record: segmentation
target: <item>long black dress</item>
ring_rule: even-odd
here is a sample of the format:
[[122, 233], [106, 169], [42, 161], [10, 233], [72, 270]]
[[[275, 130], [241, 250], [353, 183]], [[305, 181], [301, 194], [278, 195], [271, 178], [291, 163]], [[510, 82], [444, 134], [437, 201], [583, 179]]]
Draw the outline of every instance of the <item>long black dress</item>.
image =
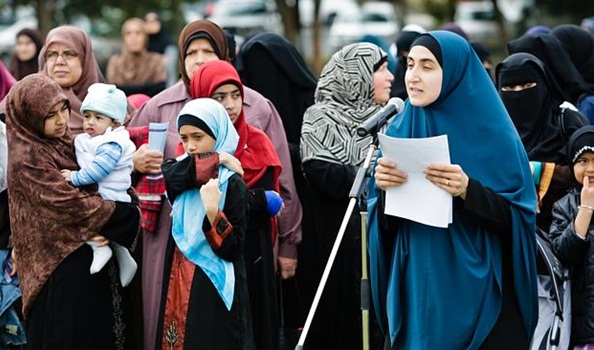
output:
[[[93, 257], [93, 251], [89, 245], [84, 244], [65, 258], [50, 276], [33, 305], [27, 324], [27, 349], [54, 349], [58, 350], [75, 349], [103, 350], [108, 349], [127, 349], [136, 348], [137, 344], [130, 333], [132, 329], [130, 310], [129, 288], [122, 288], [119, 280], [117, 266], [113, 259], [97, 274], [88, 274]], [[134, 204], [116, 202], [116, 209], [102, 230], [101, 235], [128, 248], [132, 246], [138, 232], [140, 223], [140, 212]]]
[[[351, 216], [323, 293], [305, 344], [306, 348], [319, 349], [362, 349], [360, 299], [361, 261], [360, 220], [359, 210], [356, 206]], [[357, 172], [356, 167], [317, 160], [310, 160], [302, 165], [309, 185], [309, 196], [306, 216], [310, 214], [313, 230], [304, 234], [300, 249], [300, 259], [299, 268], [311, 272], [309, 280], [301, 284], [306, 305], [311, 305], [317, 287], [334, 243], [349, 202], [349, 193]]]
[[270, 216], [267, 210], [267, 202], [264, 191], [274, 189], [273, 182], [272, 170], [270, 167], [265, 174], [248, 190], [249, 213], [248, 226], [245, 239], [245, 254], [247, 278], [254, 339], [259, 350], [278, 350], [279, 315], [277, 299], [272, 237]]
[[[228, 180], [226, 200], [222, 212], [233, 229], [222, 241], [220, 248], [212, 250], [220, 257], [233, 263], [235, 276], [234, 296], [231, 308], [229, 312], [214, 286], [202, 269], [185, 258], [177, 248], [171, 236], [169, 240], [165, 259], [162, 300], [157, 335], [156, 349], [194, 349], [254, 349], [250, 317], [244, 257], [244, 242], [247, 223], [247, 188], [241, 177], [235, 174]], [[163, 165], [163, 169], [169, 200], [173, 202], [177, 196], [187, 189], [200, 187], [196, 180], [194, 157], [188, 157], [181, 161], [169, 160]], [[185, 329], [177, 329], [171, 324], [164, 325], [166, 309], [175, 309], [185, 317]], [[169, 292], [171, 288], [183, 288], [190, 294], [185, 306], [183, 300], [174, 300]], [[206, 217], [203, 222], [203, 232], [211, 232], [211, 225]], [[220, 229], [218, 224], [214, 231], [218, 234]], [[180, 339], [183, 339], [183, 347], [180, 346]]]

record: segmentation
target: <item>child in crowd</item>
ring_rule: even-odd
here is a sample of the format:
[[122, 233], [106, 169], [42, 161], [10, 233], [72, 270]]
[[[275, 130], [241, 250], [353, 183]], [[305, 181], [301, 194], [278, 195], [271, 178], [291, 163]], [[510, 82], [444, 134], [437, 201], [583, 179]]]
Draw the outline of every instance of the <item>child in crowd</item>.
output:
[[579, 184], [566, 195], [557, 201], [553, 207], [553, 221], [549, 232], [555, 254], [564, 265], [571, 268], [572, 296], [572, 322], [571, 341], [574, 345], [573, 349], [583, 350], [594, 349], [594, 295], [594, 279], [592, 273], [594, 266], [594, 241], [591, 237], [594, 232], [594, 227], [591, 223], [594, 212], [594, 126], [584, 126], [576, 131], [569, 140], [567, 156], [574, 176]]
[[[130, 138], [128, 131], [122, 126], [127, 110], [127, 99], [123, 91], [110, 84], [95, 83], [90, 86], [81, 106], [84, 133], [78, 135], [75, 139], [75, 146], [77, 161], [81, 169], [77, 171], [62, 169], [62, 177], [76, 186], [83, 186], [93, 184], [98, 184], [98, 191], [104, 199], [125, 202], [131, 202], [131, 198], [127, 191], [131, 186], [131, 174], [133, 167], [132, 156], [136, 148]], [[101, 270], [112, 256], [112, 247], [116, 256], [120, 272], [120, 279], [123, 286], [127, 286], [131, 281], [137, 269], [137, 265], [127, 248], [113, 242], [108, 246], [102, 241], [90, 241], [86, 242], [93, 248], [94, 255], [90, 271], [93, 275]]]
[[199, 98], [188, 102], [178, 114], [176, 121], [184, 152], [179, 158], [165, 160], [162, 167], [167, 190], [168, 199], [172, 204], [172, 219], [170, 241], [167, 246], [163, 295], [160, 310], [160, 322], [157, 349], [217, 349], [250, 350], [255, 349], [252, 333], [244, 248], [248, 222], [248, 192], [246, 184], [234, 165], [230, 167], [219, 156], [236, 151], [240, 139], [224, 107], [213, 99]]

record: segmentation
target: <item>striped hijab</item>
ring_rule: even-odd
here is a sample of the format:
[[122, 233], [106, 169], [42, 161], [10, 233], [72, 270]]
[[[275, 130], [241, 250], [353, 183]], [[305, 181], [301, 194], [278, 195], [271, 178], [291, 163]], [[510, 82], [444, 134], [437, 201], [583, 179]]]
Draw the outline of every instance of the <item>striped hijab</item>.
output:
[[303, 162], [314, 159], [340, 164], [359, 165], [363, 163], [366, 150], [371, 141], [371, 136], [361, 137], [357, 135], [356, 130], [360, 124], [378, 111], [382, 106], [374, 102], [374, 90], [373, 75], [377, 64], [387, 56], [376, 44], [366, 43], [354, 43], [344, 47], [333, 55], [322, 71], [315, 93], [315, 104], [309, 107], [304, 114], [301, 138], [301, 156]]

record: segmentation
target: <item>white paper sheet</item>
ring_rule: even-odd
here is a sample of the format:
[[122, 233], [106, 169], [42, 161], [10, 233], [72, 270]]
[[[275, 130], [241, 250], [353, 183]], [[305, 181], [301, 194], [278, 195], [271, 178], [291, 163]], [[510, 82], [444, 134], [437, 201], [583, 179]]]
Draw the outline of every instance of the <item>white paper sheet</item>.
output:
[[148, 149], [163, 152], [165, 146], [169, 124], [170, 122], [158, 123], [151, 122], [149, 125], [149, 132]]
[[378, 134], [380, 148], [384, 157], [396, 163], [398, 168], [408, 173], [407, 181], [400, 186], [388, 188], [386, 194], [385, 214], [404, 218], [431, 226], [446, 228], [452, 221], [452, 197], [449, 193], [435, 185], [425, 178], [423, 171], [429, 163], [450, 164], [449, 149], [447, 135], [427, 138], [411, 139], [394, 138], [383, 134]]
[[[149, 125], [149, 131], [148, 144], [147, 146], [149, 150], [155, 150], [160, 152], [164, 152], [169, 124], [169, 122], [160, 123], [150, 122]], [[160, 173], [158, 174], [148, 175], [147, 178], [154, 180], [158, 179], [164, 176]]]

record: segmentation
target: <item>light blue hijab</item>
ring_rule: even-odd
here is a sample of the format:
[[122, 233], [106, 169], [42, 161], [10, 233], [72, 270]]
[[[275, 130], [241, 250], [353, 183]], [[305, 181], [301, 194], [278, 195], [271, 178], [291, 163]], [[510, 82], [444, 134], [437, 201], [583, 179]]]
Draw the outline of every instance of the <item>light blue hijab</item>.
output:
[[[377, 198], [380, 190], [371, 178], [369, 206], [369, 233], [370, 270], [374, 307], [382, 327], [390, 336], [393, 349], [477, 349], [484, 341], [496, 322], [502, 305], [502, 251], [499, 236], [481, 226], [463, 210], [453, 212], [453, 223], [446, 229], [432, 227], [400, 218], [393, 232], [380, 232], [377, 210]], [[431, 35], [439, 43], [442, 53], [443, 82], [439, 98], [428, 107], [416, 107], [407, 102], [402, 115], [394, 119], [386, 133], [391, 136], [403, 138], [421, 138], [448, 134], [451, 164], [459, 164], [467, 175], [504, 198], [510, 203], [512, 223], [513, 280], [526, 334], [530, 340], [536, 324], [538, 313], [535, 259], [536, 255], [535, 234], [536, 196], [529, 167], [528, 159], [516, 130], [487, 73], [468, 42], [456, 34], [445, 31], [434, 31], [423, 35]], [[394, 237], [392, 246], [387, 245], [386, 237]]]
[[[172, 208], [173, 217], [172, 228], [172, 235], [178, 247], [184, 256], [202, 269], [214, 285], [229, 311], [233, 302], [235, 279], [233, 264], [221, 258], [215, 254], [206, 240], [202, 227], [205, 211], [199, 190], [195, 188], [184, 192], [175, 199]], [[213, 152], [225, 152], [233, 154], [238, 144], [239, 137], [225, 109], [221, 104], [210, 98], [200, 98], [189, 101], [178, 114], [176, 123], [179, 130], [179, 117], [183, 115], [193, 116], [204, 121], [214, 134], [216, 141]], [[235, 173], [224, 166], [219, 166], [218, 175], [222, 196], [218, 207], [222, 209], [225, 203], [228, 179]], [[180, 159], [187, 157], [185, 153]]]

